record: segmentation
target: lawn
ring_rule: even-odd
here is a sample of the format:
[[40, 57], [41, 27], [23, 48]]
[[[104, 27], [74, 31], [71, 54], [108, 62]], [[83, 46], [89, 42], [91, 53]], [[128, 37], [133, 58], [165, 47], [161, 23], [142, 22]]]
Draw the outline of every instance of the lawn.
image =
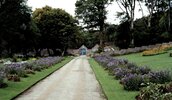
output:
[[90, 61], [89, 62], [95, 74], [97, 79], [102, 87], [103, 91], [105, 94], [108, 100], [134, 100], [136, 95], [139, 93], [137, 92], [130, 91], [130, 92], [123, 89], [123, 87], [119, 82], [119, 80], [115, 80], [114, 77], [108, 74], [108, 71], [104, 70], [102, 66], [101, 66], [92, 58], [88, 60]]
[[26, 78], [22, 78], [21, 81], [22, 82], [14, 82], [6, 81], [8, 85], [8, 87], [3, 89], [0, 89], [0, 100], [9, 100], [15, 97], [19, 94], [21, 93], [30, 87], [46, 77], [51, 74], [55, 71], [62, 67], [63, 66], [67, 63], [73, 58], [70, 57], [66, 57], [65, 60], [64, 60], [61, 62], [55, 65], [48, 69], [43, 70], [40, 72], [36, 72], [36, 74], [34, 75], [28, 75], [30, 76]]
[[[116, 57], [119, 58], [123, 58], [127, 59], [131, 62], [133, 62], [140, 66], [142, 66], [146, 65], [150, 67], [151, 69], [156, 70], [171, 70], [172, 72], [172, 57], [169, 57], [169, 53], [162, 54], [158, 55], [150, 56], [142, 56], [141, 53], [135, 53], [137, 54], [132, 54], [120, 56]], [[172, 51], [168, 51], [171, 52], [172, 52]]]

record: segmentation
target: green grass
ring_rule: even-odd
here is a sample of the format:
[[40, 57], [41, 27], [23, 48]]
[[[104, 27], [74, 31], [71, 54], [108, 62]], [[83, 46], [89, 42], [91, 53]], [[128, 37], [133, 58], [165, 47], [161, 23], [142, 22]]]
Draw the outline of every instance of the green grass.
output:
[[43, 70], [40, 72], [36, 72], [36, 74], [34, 75], [28, 75], [30, 76], [26, 78], [22, 78], [21, 81], [22, 82], [13, 82], [7, 81], [8, 87], [3, 89], [0, 89], [0, 100], [9, 100], [13, 98], [24, 91], [30, 87], [34, 84], [38, 82], [40, 80], [44, 78], [60, 68], [70, 61], [73, 58], [69, 57], [66, 57], [65, 60], [64, 60], [61, 62], [55, 65], [48, 69]]
[[134, 100], [136, 95], [138, 94], [138, 92], [128, 91], [124, 90], [123, 87], [119, 82], [119, 80], [115, 80], [113, 76], [109, 75], [107, 71], [103, 69], [103, 67], [98, 64], [92, 57], [90, 60], [89, 58], [89, 62], [95, 74], [97, 79], [102, 87], [103, 90], [105, 94], [108, 99], [109, 100]]
[[[150, 56], [142, 56], [141, 53], [136, 53], [138, 54], [132, 54], [121, 56], [116, 57], [119, 58], [123, 58], [127, 59], [131, 62], [133, 62], [140, 66], [146, 65], [152, 69], [155, 70], [171, 70], [172, 72], [172, 57], [169, 57], [169, 53], [162, 54], [158, 55]], [[168, 51], [168, 52], [172, 52], [172, 51]]]

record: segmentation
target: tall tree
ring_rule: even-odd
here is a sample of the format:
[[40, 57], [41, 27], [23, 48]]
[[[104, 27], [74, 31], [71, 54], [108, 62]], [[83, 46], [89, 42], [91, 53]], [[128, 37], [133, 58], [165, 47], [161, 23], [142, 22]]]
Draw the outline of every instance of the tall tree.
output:
[[124, 16], [129, 23], [130, 23], [131, 37], [131, 44], [133, 47], [134, 43], [134, 35], [132, 31], [134, 28], [134, 22], [135, 12], [136, 0], [116, 0], [117, 3], [120, 8], [121, 8], [122, 12], [118, 12], [118, 14], [119, 16], [124, 15]]
[[69, 14], [65, 11], [61, 9], [57, 9], [49, 7], [50, 6], [45, 6], [45, 7], [38, 9], [36, 9], [33, 13], [33, 18], [37, 25], [40, 30], [41, 35], [40, 42], [40, 48], [45, 48], [52, 49], [54, 52], [56, 56], [57, 54], [57, 48], [61, 54], [63, 54], [65, 53], [67, 49], [70, 44], [70, 42], [72, 38], [77, 31], [77, 27], [75, 23], [76, 22], [74, 18]]
[[171, 18], [172, 20], [171, 16], [171, 12], [172, 4], [171, 0], [168, 0], [168, 9], [169, 7], [168, 14], [168, 30], [170, 34], [171, 32]]
[[31, 16], [31, 9], [26, 5], [26, 1], [28, 0], [1, 0], [0, 3], [0, 31], [1, 43], [0, 43], [2, 48], [9, 51], [10, 55], [14, 54], [12, 53], [20, 52], [23, 47], [23, 42], [25, 39], [26, 34], [30, 26]]
[[103, 27], [105, 27], [105, 23], [107, 12], [106, 7], [107, 9], [108, 5], [114, 0], [78, 0], [75, 4], [76, 8], [75, 13], [76, 13], [76, 17], [79, 19], [82, 24], [80, 25], [86, 26], [84, 27], [88, 29], [89, 30], [95, 30], [99, 31], [100, 44], [102, 47], [103, 43], [103, 40], [105, 28]]

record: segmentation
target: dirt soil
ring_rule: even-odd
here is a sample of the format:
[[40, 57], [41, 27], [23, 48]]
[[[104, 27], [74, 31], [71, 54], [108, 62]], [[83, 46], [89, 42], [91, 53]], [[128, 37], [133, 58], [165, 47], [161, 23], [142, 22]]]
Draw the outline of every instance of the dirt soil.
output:
[[77, 57], [70, 62], [54, 73], [45, 79], [34, 86], [16, 99], [17, 100], [106, 100], [98, 82], [96, 79], [94, 74], [88, 62], [88, 58], [85, 56], [79, 56], [81, 57]]

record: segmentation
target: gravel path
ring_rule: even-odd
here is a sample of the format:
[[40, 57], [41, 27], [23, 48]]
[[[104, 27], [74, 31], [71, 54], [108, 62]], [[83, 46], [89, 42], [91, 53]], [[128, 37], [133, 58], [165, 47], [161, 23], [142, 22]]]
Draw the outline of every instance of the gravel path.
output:
[[104, 97], [104, 96], [92, 70], [88, 62], [88, 58], [85, 56], [79, 56], [81, 57], [77, 57], [57, 71], [42, 81], [40, 82], [32, 88], [24, 93], [24, 94], [20, 96], [15, 100], [106, 100]]

